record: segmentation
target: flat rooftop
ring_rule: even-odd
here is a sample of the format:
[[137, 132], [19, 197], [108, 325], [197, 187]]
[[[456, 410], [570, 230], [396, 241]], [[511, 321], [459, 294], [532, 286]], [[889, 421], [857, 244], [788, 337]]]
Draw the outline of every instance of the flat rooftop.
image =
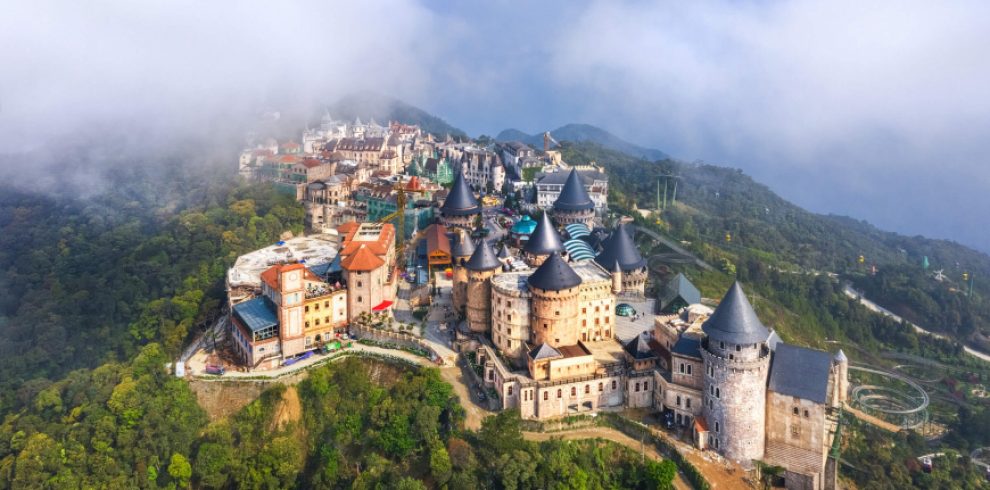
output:
[[606, 340], [591, 342], [581, 342], [594, 357], [595, 361], [601, 364], [608, 364], [620, 361], [624, 356], [624, 351], [622, 345], [617, 340]]
[[637, 320], [633, 320], [633, 317], [615, 315], [615, 337], [619, 339], [623, 343], [627, 342], [639, 334], [652, 331], [654, 327], [654, 311], [655, 299], [649, 298], [631, 298], [619, 296], [616, 300], [617, 305], [622, 304], [629, 304], [635, 309], [637, 313], [643, 315]]
[[315, 234], [302, 237], [293, 238], [249, 253], [238, 257], [233, 267], [228, 270], [227, 277], [228, 287], [253, 287], [260, 288], [261, 284], [260, 274], [273, 265], [304, 260], [307, 266], [312, 266], [330, 262], [337, 256], [337, 243], [334, 235], [320, 234]]

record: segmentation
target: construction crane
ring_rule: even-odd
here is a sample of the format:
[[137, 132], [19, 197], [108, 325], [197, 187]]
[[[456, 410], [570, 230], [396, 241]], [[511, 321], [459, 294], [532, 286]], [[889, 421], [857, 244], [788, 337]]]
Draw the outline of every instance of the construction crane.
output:
[[397, 255], [401, 254], [403, 250], [405, 238], [405, 209], [407, 201], [407, 194], [412, 194], [414, 195], [423, 191], [419, 184], [418, 178], [414, 176], [407, 182], [398, 182], [393, 185], [393, 190], [396, 191], [396, 203], [397, 207], [396, 211], [383, 217], [378, 220], [379, 223], [387, 223], [397, 219], [397, 231], [395, 245]]
[[556, 146], [560, 146], [560, 143], [552, 137], [549, 131], [548, 131], [543, 134], [544, 144], [544, 152], [549, 151], [551, 142]]

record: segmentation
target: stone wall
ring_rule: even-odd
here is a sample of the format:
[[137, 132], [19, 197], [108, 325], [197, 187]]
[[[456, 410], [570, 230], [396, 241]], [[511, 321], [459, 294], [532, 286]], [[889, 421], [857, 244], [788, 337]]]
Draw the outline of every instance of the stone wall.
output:
[[531, 310], [532, 314], [531, 329], [535, 337], [534, 344], [547, 343], [552, 346], [569, 345], [576, 345], [579, 339], [578, 324], [578, 303], [577, 298], [579, 288], [573, 288], [561, 291], [552, 291], [530, 288], [532, 296]]
[[[769, 350], [763, 347], [754, 359], [731, 359], [711, 353], [707, 345], [702, 350], [705, 369], [705, 382], [703, 411], [710, 433], [709, 446], [728, 458], [745, 466], [751, 465], [752, 459], [763, 459], [765, 444], [766, 409], [766, 386], [769, 367]], [[733, 352], [734, 347], [723, 351]]]
[[396, 332], [368, 327], [357, 324], [351, 324], [349, 330], [352, 335], [359, 339], [374, 340], [372, 341], [394, 344], [399, 346], [420, 349], [424, 350], [430, 354], [430, 359], [435, 360], [442, 359], [439, 355], [430, 345], [430, 344], [411, 334]]
[[507, 356], [523, 364], [525, 363], [526, 349], [526, 344], [530, 339], [530, 318], [531, 314], [529, 294], [514, 290], [508, 290], [492, 286], [492, 307], [493, 311], [492, 324], [493, 344]]
[[466, 296], [466, 309], [468, 324], [472, 332], [483, 333], [489, 331], [491, 324], [491, 278], [496, 271], [467, 271], [468, 278]]

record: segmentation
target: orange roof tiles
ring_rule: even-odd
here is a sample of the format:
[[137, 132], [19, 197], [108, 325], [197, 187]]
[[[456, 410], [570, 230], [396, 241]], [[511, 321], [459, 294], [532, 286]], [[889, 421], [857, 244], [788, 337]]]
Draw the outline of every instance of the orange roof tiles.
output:
[[322, 161], [312, 158], [307, 158], [302, 161], [302, 164], [308, 168], [313, 168], [317, 166], [322, 165]]
[[342, 260], [341, 266], [348, 271], [372, 271], [384, 265], [385, 261], [364, 244], [361, 244], [357, 251]]
[[432, 224], [427, 228], [425, 232], [427, 240], [427, 254], [433, 253], [435, 251], [440, 251], [449, 255], [451, 252], [449, 237], [447, 235], [447, 229], [441, 224]]
[[274, 290], [280, 290], [280, 276], [282, 272], [301, 269], [305, 269], [304, 265], [298, 263], [275, 265], [261, 273], [261, 280]]

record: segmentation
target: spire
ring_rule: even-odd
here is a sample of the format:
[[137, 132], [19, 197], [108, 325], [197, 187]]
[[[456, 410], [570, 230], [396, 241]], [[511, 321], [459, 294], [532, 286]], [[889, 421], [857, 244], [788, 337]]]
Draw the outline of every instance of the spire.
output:
[[464, 178], [462, 173], [458, 172], [451, 189], [441, 208], [441, 212], [446, 215], [465, 216], [479, 214], [481, 210], [478, 202], [469, 186]]
[[565, 211], [571, 211], [592, 210], [595, 206], [584, 187], [581, 177], [576, 169], [572, 169], [557, 200], [552, 207], [556, 210]]
[[611, 272], [614, 273], [621, 273], [622, 271], [619, 261], [616, 259], [612, 268], [611, 267]]
[[498, 254], [498, 258], [500, 259], [504, 259], [511, 258], [511, 253], [510, 253], [507, 245], [503, 244]]
[[839, 349], [839, 351], [835, 354], [834, 358], [835, 362], [840, 363], [847, 363], [848, 359], [842, 350], [843, 349]]
[[626, 224], [620, 224], [605, 241], [603, 245], [603, 251], [594, 259], [598, 264], [606, 268], [610, 268], [617, 259], [622, 269], [627, 271], [644, 267], [646, 266], [646, 262], [640, 254], [632, 238], [626, 228]]
[[703, 325], [702, 329], [711, 340], [720, 341], [736, 344], [763, 343], [768, 339], [769, 332], [757, 316], [739, 283], [735, 282], [730, 288], [719, 304], [715, 311]]
[[459, 239], [453, 250], [453, 257], [471, 257], [474, 253], [476, 248], [474, 242], [467, 234], [462, 234]]
[[575, 287], [582, 283], [582, 279], [566, 262], [557, 251], [552, 253], [534, 273], [530, 275], [527, 281], [530, 286], [545, 290], [558, 291]]
[[474, 252], [465, 264], [465, 268], [474, 271], [486, 271], [500, 268], [502, 264], [500, 263], [490, 242], [482, 239], [480, 246], [476, 247]]
[[540, 220], [523, 249], [526, 252], [535, 255], [546, 255], [555, 252], [560, 252], [564, 250], [562, 241], [551, 221], [548, 213], [544, 212]]

